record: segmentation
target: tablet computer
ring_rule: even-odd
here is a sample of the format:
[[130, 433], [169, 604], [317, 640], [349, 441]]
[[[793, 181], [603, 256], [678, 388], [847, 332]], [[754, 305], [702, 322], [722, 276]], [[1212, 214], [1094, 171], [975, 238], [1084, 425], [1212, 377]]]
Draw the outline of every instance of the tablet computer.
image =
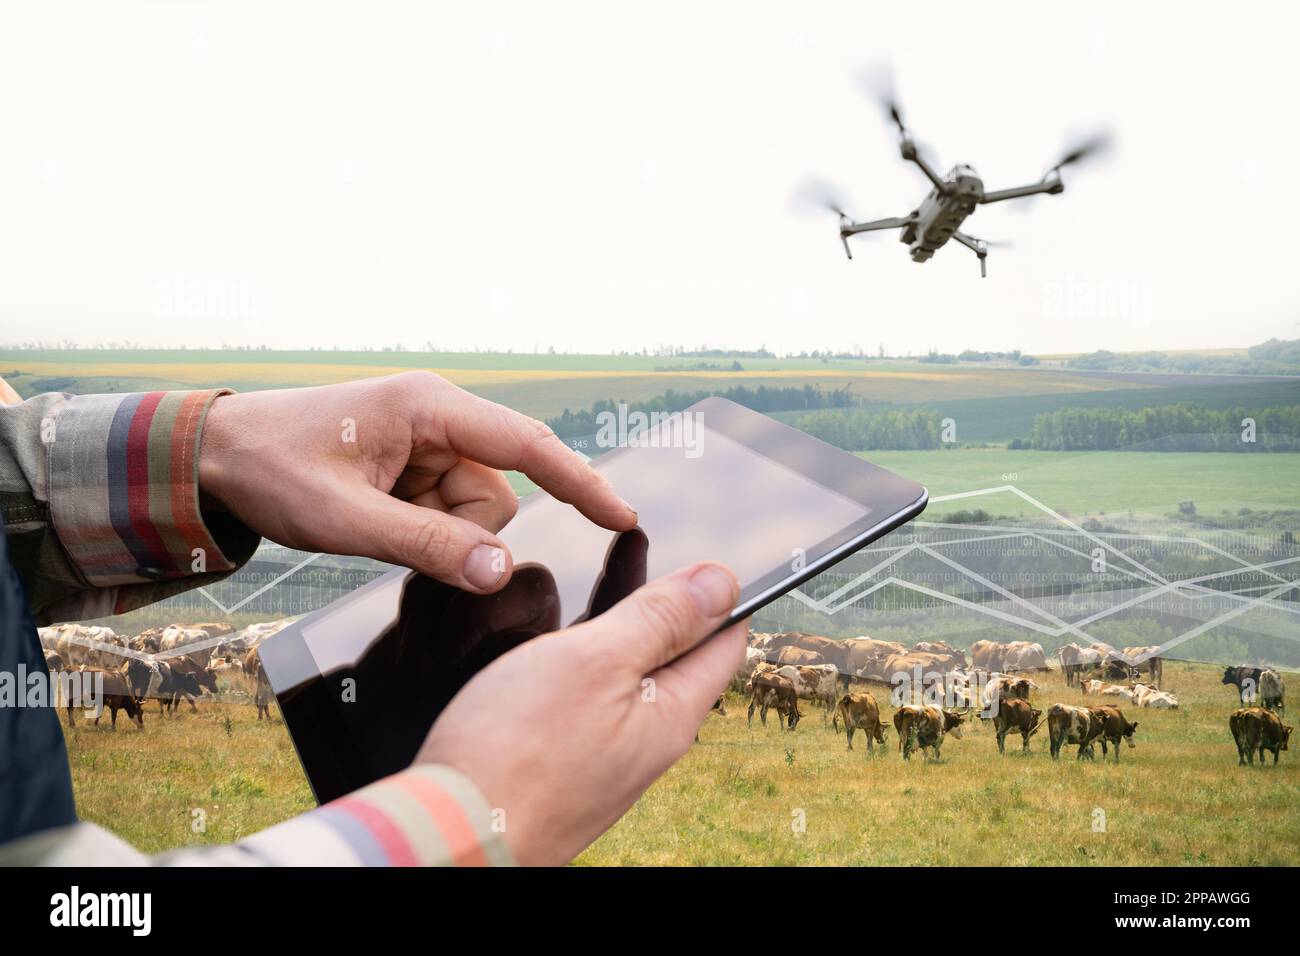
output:
[[721, 398], [710, 398], [652, 422], [621, 414], [600, 441], [619, 445], [592, 462], [638, 512], [638, 527], [620, 534], [599, 527], [540, 490], [526, 497], [500, 537], [510, 548], [516, 569], [506, 587], [493, 595], [471, 595], [406, 569], [395, 569], [278, 633], [260, 646], [261, 661], [316, 796], [325, 802], [409, 766], [436, 719], [458, 690], [486, 665], [526, 640], [596, 616], [645, 582], [702, 559], [730, 565], [741, 583], [740, 601], [727, 622], [735, 622], [920, 513], [928, 500], [924, 487], [758, 413]]

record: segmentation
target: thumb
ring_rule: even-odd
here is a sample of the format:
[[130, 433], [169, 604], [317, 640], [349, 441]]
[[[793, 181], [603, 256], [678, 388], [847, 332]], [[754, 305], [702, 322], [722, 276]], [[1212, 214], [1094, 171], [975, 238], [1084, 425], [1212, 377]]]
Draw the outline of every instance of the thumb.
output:
[[409, 503], [371, 488], [362, 498], [362, 506], [355, 511], [359, 525], [357, 538], [368, 547], [369, 556], [408, 567], [460, 589], [476, 593], [492, 593], [505, 586], [513, 571], [512, 558], [504, 543], [493, 534], [471, 521], [438, 510]]
[[597, 628], [608, 636], [603, 643], [611, 649], [618, 648], [620, 659], [627, 660], [640, 676], [648, 674], [686, 653], [718, 629], [735, 606], [739, 597], [739, 586], [733, 573], [721, 564], [707, 562], [681, 569], [640, 588], [600, 616], [581, 628]]

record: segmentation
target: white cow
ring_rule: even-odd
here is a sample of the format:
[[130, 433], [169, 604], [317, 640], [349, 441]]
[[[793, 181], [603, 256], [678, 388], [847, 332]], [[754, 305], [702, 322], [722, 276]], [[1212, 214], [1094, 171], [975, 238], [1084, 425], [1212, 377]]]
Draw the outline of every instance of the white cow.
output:
[[828, 710], [823, 718], [828, 719], [839, 697], [840, 692], [838, 668], [830, 664], [800, 666], [786, 665], [778, 668], [777, 673], [791, 682], [799, 698], [822, 702]]

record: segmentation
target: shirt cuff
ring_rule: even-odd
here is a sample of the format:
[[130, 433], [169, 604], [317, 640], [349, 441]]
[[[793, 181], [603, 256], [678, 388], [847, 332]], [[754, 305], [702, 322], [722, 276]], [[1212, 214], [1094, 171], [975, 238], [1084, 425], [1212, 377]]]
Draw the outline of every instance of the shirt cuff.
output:
[[505, 841], [505, 814], [490, 807], [473, 783], [461, 773], [446, 766], [420, 764], [244, 840], [237, 845], [274, 865], [433, 865], [456, 866], [513, 865], [513, 860]]
[[237, 522], [223, 520], [219, 534], [204, 521], [199, 509], [198, 458], [203, 424], [212, 401], [230, 390], [216, 389], [190, 392], [176, 391], [74, 397], [62, 405], [48, 440], [49, 510], [59, 540], [89, 585], [103, 587], [233, 571], [255, 551], [259, 538]]

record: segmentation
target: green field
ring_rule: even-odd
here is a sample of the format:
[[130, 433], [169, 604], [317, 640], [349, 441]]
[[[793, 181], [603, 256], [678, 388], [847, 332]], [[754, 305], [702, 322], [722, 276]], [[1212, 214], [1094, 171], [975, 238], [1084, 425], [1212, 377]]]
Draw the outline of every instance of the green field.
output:
[[[1183, 704], [1179, 711], [1125, 710], [1139, 724], [1136, 749], [1124, 750], [1120, 763], [1076, 761], [1073, 750], [1053, 763], [1043, 731], [1033, 738], [1029, 755], [1018, 754], [1019, 738], [1008, 740], [1008, 755], [1000, 756], [986, 724], [945, 742], [942, 763], [901, 762], [894, 733], [869, 756], [860, 733], [851, 753], [823, 721], [822, 711], [803, 701], [804, 719], [792, 734], [757, 721], [747, 726], [744, 699], [729, 693], [727, 716], [710, 715], [691, 751], [647, 792], [624, 819], [578, 858], [580, 865], [770, 865], [843, 864], [920, 865], [1294, 865], [1300, 861], [1300, 764], [1290, 750], [1277, 767], [1240, 767], [1226, 722], [1236, 698], [1210, 667], [1168, 662], [1164, 679]], [[87, 724], [79, 714], [76, 727], [66, 732], [80, 815], [110, 829], [146, 852], [227, 842], [258, 831], [314, 805], [283, 723], [258, 722], [249, 703], [203, 701], [198, 713], [160, 719], [151, 703], [143, 732], [121, 721], [117, 730]], [[1084, 702], [1053, 674], [1043, 677], [1033, 704]], [[1093, 831], [1098, 808], [1105, 813], [1105, 832]], [[798, 813], [806, 824], [802, 833], [791, 828]]]

